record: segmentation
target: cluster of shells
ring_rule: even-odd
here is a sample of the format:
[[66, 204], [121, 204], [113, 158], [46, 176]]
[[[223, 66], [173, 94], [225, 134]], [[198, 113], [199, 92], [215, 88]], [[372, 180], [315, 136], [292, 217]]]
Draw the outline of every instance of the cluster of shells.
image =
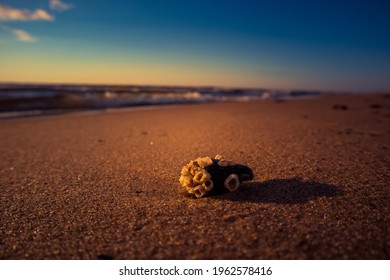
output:
[[[215, 186], [213, 180], [212, 175], [207, 171], [207, 167], [217, 164], [218, 166], [223, 167], [236, 164], [235, 162], [224, 159], [221, 155], [217, 155], [214, 159], [207, 157], [200, 157], [194, 160], [191, 160], [187, 165], [183, 167], [181, 171], [181, 175], [179, 180], [180, 184], [184, 187], [188, 193], [197, 197], [198, 198], [205, 196], [212, 191]], [[230, 174], [224, 181], [224, 186], [228, 191], [233, 191], [239, 187], [240, 181], [237, 174]]]

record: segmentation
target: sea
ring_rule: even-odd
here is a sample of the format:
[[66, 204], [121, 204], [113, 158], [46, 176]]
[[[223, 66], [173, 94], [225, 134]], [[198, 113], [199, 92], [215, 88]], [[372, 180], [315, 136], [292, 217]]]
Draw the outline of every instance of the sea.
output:
[[69, 84], [28, 84], [2, 83], [0, 86], [0, 119], [69, 113], [74, 112], [105, 110], [112, 110], [118, 108], [130, 108], [139, 107], [204, 103], [227, 102], [245, 102], [257, 100], [282, 100], [306, 98], [317, 96], [322, 93], [318, 91], [284, 90], [276, 90], [249, 88], [198, 87], [168, 86], [111, 85], [91, 85]]

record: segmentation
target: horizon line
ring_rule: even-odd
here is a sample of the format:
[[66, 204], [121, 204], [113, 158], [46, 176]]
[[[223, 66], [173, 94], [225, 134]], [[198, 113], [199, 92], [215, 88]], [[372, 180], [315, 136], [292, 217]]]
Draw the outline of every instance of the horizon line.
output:
[[166, 87], [179, 88], [183, 87], [194, 88], [208, 88], [231, 89], [239, 89], [258, 90], [281, 91], [291, 92], [292, 91], [307, 91], [318, 92], [325, 93], [323, 92], [334, 93], [353, 93], [357, 92], [360, 93], [385, 93], [390, 91], [390, 89], [378, 90], [339, 90], [319, 89], [315, 89], [283, 88], [275, 88], [271, 87], [269, 88], [265, 87], [235, 86], [229, 86], [207, 85], [195, 85], [165, 84], [148, 84], [126, 83], [93, 83], [87, 82], [83, 83], [61, 82], [31, 82], [9, 81], [0, 81], [0, 85], [8, 84], [21, 85], [48, 85], [52, 86], [59, 85], [57, 86], [64, 85], [89, 86], [116, 86], [151, 87]]

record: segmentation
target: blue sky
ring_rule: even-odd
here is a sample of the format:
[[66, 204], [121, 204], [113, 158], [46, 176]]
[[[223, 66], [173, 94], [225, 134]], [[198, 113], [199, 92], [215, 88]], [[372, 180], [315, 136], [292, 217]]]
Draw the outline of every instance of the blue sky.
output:
[[124, 1], [116, 0], [74, 1], [24, 0], [0, 1], [0, 81], [7, 82], [107, 83], [124, 84], [211, 85], [217, 86], [260, 87], [287, 89], [351, 90], [366, 91], [390, 89], [390, 4], [386, 1], [254, 1], [249, 0], [233, 1], [214, 1], [192, 0], [170, 1], [132, 0]]

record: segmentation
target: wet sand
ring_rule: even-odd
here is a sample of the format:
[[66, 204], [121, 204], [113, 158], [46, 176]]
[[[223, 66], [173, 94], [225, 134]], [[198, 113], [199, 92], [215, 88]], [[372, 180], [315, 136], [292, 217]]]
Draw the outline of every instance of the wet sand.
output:
[[[329, 96], [314, 99], [277, 102], [273, 101], [192, 105], [89, 115], [68, 115], [39, 118], [0, 121], [0, 259], [390, 259], [389, 215], [390, 149], [390, 94]], [[237, 192], [199, 199], [191, 199], [180, 189], [178, 180], [182, 166], [196, 157], [221, 155], [252, 167], [255, 174], [254, 180], [241, 187]]]

